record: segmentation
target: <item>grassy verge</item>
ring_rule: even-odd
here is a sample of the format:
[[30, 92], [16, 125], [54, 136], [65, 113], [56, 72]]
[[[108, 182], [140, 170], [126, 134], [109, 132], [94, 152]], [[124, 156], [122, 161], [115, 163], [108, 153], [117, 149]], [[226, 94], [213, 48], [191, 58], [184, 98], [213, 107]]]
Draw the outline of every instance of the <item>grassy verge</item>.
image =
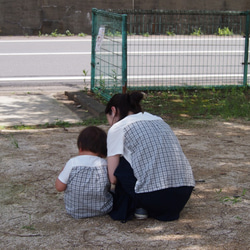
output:
[[0, 130], [3, 129], [25, 130], [28, 129], [38, 129], [57, 128], [66, 128], [80, 126], [99, 125], [106, 124], [107, 122], [105, 118], [104, 117], [102, 118], [91, 118], [81, 122], [75, 123], [70, 123], [66, 121], [60, 121], [62, 120], [57, 121], [54, 123], [48, 123], [36, 125], [26, 125], [22, 124], [11, 126], [0, 126]]
[[171, 122], [180, 122], [189, 120], [200, 119], [222, 118], [227, 120], [229, 119], [242, 118], [250, 122], [250, 88], [231, 88], [230, 89], [194, 90], [181, 90], [175, 91], [153, 92], [147, 92], [143, 102], [144, 110], [154, 114], [158, 115]]
[[[228, 88], [226, 89], [210, 89], [202, 90], [204, 89], [190, 90], [183, 89], [172, 91], [156, 91], [144, 92], [145, 96], [142, 102], [142, 106], [144, 110], [153, 114], [160, 116], [170, 124], [173, 125], [187, 124], [187, 122], [191, 122], [198, 119], [210, 119], [215, 118], [228, 120], [231, 119], [243, 119], [250, 122], [250, 88]], [[19, 130], [24, 129], [59, 128], [65, 128], [75, 126], [79, 126], [98, 125], [107, 124], [105, 117], [101, 118], [92, 118], [76, 124], [72, 124], [68, 122], [60, 121], [56, 121], [55, 123], [32, 126], [18, 125], [10, 128]], [[104, 105], [106, 105], [106, 101], [101, 98], [100, 95], [96, 95], [92, 93], [88, 94], [93, 98], [94, 98]]]

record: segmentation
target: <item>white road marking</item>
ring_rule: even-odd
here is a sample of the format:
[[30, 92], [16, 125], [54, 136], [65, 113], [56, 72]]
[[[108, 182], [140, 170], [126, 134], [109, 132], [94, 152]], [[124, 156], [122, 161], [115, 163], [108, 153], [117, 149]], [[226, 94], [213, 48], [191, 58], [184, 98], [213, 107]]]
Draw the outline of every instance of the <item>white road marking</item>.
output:
[[9, 81], [46, 81], [63, 80], [89, 80], [92, 78], [89, 76], [63, 76], [59, 77], [55, 76], [56, 77], [8, 77], [0, 78], [0, 82]]
[[68, 39], [62, 40], [64, 39], [46, 40], [27, 40], [23, 39], [25, 40], [0, 40], [0, 43], [44, 43], [53, 42], [51, 43], [56, 42], [91, 42], [91, 39], [72, 39], [66, 40]]
[[91, 52], [45, 52], [45, 53], [43, 52], [39, 53], [41, 52], [37, 52], [33, 53], [0, 53], [0, 56], [35, 56], [52, 55], [91, 55]]
[[[233, 78], [237, 78], [242, 77], [242, 74], [202, 74], [198, 75], [150, 75], [128, 76], [127, 78], [132, 80], [133, 79], [168, 79], [197, 78], [208, 78], [212, 77], [217, 78], [229, 78], [227, 77]], [[0, 82], [15, 81], [15, 82], [20, 81], [52, 81], [71, 80], [87, 80], [87, 81], [91, 80], [91, 76], [63, 76], [59, 77], [55, 76], [53, 77], [8, 77], [0, 78]], [[111, 79], [113, 78], [107, 77], [102, 77], [102, 79]], [[98, 79], [98, 76], [96, 76], [96, 79]]]

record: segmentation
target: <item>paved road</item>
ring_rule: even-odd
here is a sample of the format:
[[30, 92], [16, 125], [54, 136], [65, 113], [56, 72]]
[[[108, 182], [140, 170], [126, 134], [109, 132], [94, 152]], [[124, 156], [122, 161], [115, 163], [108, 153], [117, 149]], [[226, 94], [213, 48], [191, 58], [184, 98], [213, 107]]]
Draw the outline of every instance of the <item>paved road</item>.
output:
[[[172, 79], [176, 80], [183, 79], [195, 80], [197, 76], [201, 79], [214, 77], [223, 78], [227, 75], [234, 81], [242, 81], [243, 69], [242, 63], [244, 59], [244, 39], [240, 37], [228, 39], [225, 47], [225, 39], [219, 38], [182, 38], [174, 37], [163, 40], [155, 41], [152, 39], [128, 39], [128, 79], [136, 82], [141, 79], [150, 81], [156, 77], [152, 71], [154, 67], [160, 80]], [[91, 72], [90, 61], [91, 63], [91, 37], [83, 38], [79, 37], [51, 38], [40, 37], [30, 38], [26, 37], [20, 38], [0, 38], [0, 86], [12, 84], [30, 83], [35, 84], [43, 82], [56, 83], [83, 83], [84, 80], [89, 83]], [[154, 61], [158, 61], [157, 68], [150, 63]], [[83, 70], [88, 73], [85, 77], [83, 73]]]
[[[140, 46], [134, 45], [134, 50], [130, 41], [128, 46], [129, 50], [128, 55], [128, 65], [135, 61], [138, 62], [136, 67], [132, 67], [128, 68], [128, 77], [131, 80], [138, 81], [138, 72], [142, 72], [140, 78], [144, 84], [148, 81], [150, 85], [154, 81], [159, 81], [160, 84], [163, 81], [174, 84], [179, 83], [194, 83], [198, 81], [204, 84], [211, 82], [220, 84], [221, 81], [234, 84], [243, 81], [243, 68], [245, 39], [239, 36], [229, 37], [207, 36], [202, 37], [188, 36], [176, 36], [174, 37], [162, 38], [153, 40], [141, 39]], [[157, 77], [156, 77], [151, 72], [157, 72]], [[156, 45], [154, 50], [152, 44]], [[141, 66], [143, 66], [144, 70], [143, 72]]]
[[73, 81], [74, 82], [83, 82], [84, 77], [83, 70], [88, 72], [86, 79], [90, 78], [91, 45], [91, 41], [90, 37], [86, 38], [77, 37], [71, 38], [67, 37], [63, 38], [17, 38], [4, 39], [0, 39], [0, 83], [36, 81], [65, 82]]

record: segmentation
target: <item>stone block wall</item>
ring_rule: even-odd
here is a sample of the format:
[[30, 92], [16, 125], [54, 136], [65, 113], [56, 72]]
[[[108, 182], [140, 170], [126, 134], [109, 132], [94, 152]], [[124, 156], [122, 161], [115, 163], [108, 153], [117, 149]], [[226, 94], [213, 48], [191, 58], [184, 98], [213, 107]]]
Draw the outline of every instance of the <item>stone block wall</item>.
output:
[[92, 8], [105, 9], [157, 9], [180, 10], [225, 10], [244, 11], [250, 9], [250, 0], [208, 0], [126, 0], [60, 0], [0, 0], [0, 35], [38, 35], [40, 31], [43, 34], [49, 34], [57, 29], [59, 33], [63, 33], [67, 30], [75, 34], [82, 33], [91, 34], [91, 12]]

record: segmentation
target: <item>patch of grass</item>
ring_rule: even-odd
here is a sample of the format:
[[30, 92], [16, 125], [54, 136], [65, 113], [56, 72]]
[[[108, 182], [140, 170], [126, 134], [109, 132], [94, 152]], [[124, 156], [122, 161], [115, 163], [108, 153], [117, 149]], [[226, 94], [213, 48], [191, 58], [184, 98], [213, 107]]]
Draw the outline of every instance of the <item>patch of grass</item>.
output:
[[31, 230], [31, 231], [36, 230], [32, 224], [31, 223], [31, 215], [29, 215], [29, 221], [28, 225], [26, 225], [22, 226], [22, 229]]
[[84, 85], [86, 83], [86, 79], [85, 79], [88, 73], [88, 71], [84, 69], [82, 72], [83, 72], [84, 78]]
[[195, 30], [190, 34], [192, 35], [199, 36], [203, 35], [203, 31], [202, 33], [201, 28], [197, 29], [193, 29]]
[[31, 125], [18, 124], [20, 125], [15, 125], [10, 128], [12, 128], [16, 130], [33, 129], [35, 128], [35, 126]]
[[237, 203], [242, 202], [242, 200], [246, 193], [246, 189], [243, 189], [242, 193], [240, 195], [228, 196], [222, 196], [222, 189], [218, 190], [217, 189], [216, 193], [222, 203], [231, 202], [232, 204], [236, 204]]
[[56, 120], [55, 124], [54, 122], [55, 126], [62, 127], [69, 127], [70, 125], [70, 123], [65, 121], [60, 120]]
[[97, 125], [95, 126], [100, 125], [107, 124], [107, 120], [106, 117], [102, 116], [104, 117], [96, 118], [91, 118], [86, 120], [82, 122], [82, 125], [86, 126], [93, 125]]
[[145, 32], [147, 33], [143, 33], [144, 38], [145, 37], [149, 37], [150, 36], [149, 32]]
[[83, 33], [78, 33], [79, 38], [80, 37], [84, 37], [88, 35], [86, 34], [82, 32]]
[[[75, 36], [75, 35], [73, 32], [72, 34], [70, 30], [66, 30], [65, 33], [66, 34], [63, 34], [59, 33], [57, 29], [56, 29], [49, 34], [42, 34], [40, 30], [38, 36], [41, 37], [43, 36], [48, 37], [48, 36], [55, 37], [60, 37], [71, 36]], [[84, 33], [83, 33], [78, 33], [79, 38], [80, 37], [84, 37], [88, 35]]]
[[233, 35], [233, 31], [228, 28], [229, 27], [226, 27], [222, 28], [218, 28], [218, 30], [217, 34], [220, 36], [232, 36]]
[[11, 135], [10, 137], [11, 143], [15, 148], [19, 148], [19, 145], [17, 139], [13, 137], [15, 136]]
[[61, 34], [59, 34], [57, 29], [54, 30], [56, 31], [52, 31], [50, 35], [53, 37], [56, 37], [60, 35]]
[[166, 31], [166, 35], [169, 36], [174, 36], [176, 34], [172, 31]]
[[71, 123], [59, 120], [54, 123], [48, 123], [36, 125], [27, 125], [19, 124], [21, 125], [7, 126], [3, 128], [6, 129], [23, 130], [35, 129], [39, 129], [54, 128], [65, 128], [75, 126], [80, 126], [84, 124], [82, 123]]
[[[22, 125], [24, 124], [19, 125], [4, 127], [2, 127], [2, 129], [6, 129], [23, 130], [37, 129], [56, 128], [66, 128], [78, 126], [82, 126], [97, 125], [107, 124], [107, 121], [105, 116], [98, 118], [90, 118], [81, 122], [73, 123], [68, 122], [59, 120], [53, 123], [48, 123], [37, 125]], [[13, 137], [10, 137], [11, 142], [16, 148], [20, 148], [19, 147], [17, 140], [12, 136]]]
[[201, 90], [203, 89], [190, 90], [182, 89], [173, 91], [169, 91], [147, 92], [142, 103], [145, 111], [158, 115], [168, 120], [179, 121], [195, 119], [210, 119], [216, 117], [225, 119], [238, 118], [244, 118], [250, 121], [250, 88], [229, 88], [227, 89], [211, 89]]
[[111, 37], [116, 37], [114, 36], [118, 37], [121, 37], [122, 35], [123, 34], [119, 31], [115, 30], [107, 30], [105, 34], [106, 36]]
[[27, 226], [23, 226], [22, 229], [32, 230], [36, 230], [33, 225], [25, 225]]
[[65, 31], [66, 36], [73, 36], [75, 35], [68, 30]]
[[[142, 104], [143, 110], [159, 116], [160, 116], [170, 124], [173, 125], [179, 125], [183, 124], [187, 125], [188, 122], [199, 119], [203, 119], [221, 118], [226, 120], [240, 118], [250, 121], [250, 88], [242, 88], [230, 87], [232, 88], [216, 89], [199, 89], [199, 88], [191, 90], [184, 89], [164, 91], [144, 91], [145, 95]], [[65, 128], [75, 126], [82, 126], [108, 124], [107, 123], [105, 116], [98, 118], [92, 118], [79, 123], [71, 123], [58, 120], [53, 123], [48, 123], [36, 126], [27, 126], [22, 124], [8, 128], [19, 130], [26, 129], [53, 128]], [[108, 102], [99, 94], [87, 92], [90, 97], [95, 99], [105, 106]]]

